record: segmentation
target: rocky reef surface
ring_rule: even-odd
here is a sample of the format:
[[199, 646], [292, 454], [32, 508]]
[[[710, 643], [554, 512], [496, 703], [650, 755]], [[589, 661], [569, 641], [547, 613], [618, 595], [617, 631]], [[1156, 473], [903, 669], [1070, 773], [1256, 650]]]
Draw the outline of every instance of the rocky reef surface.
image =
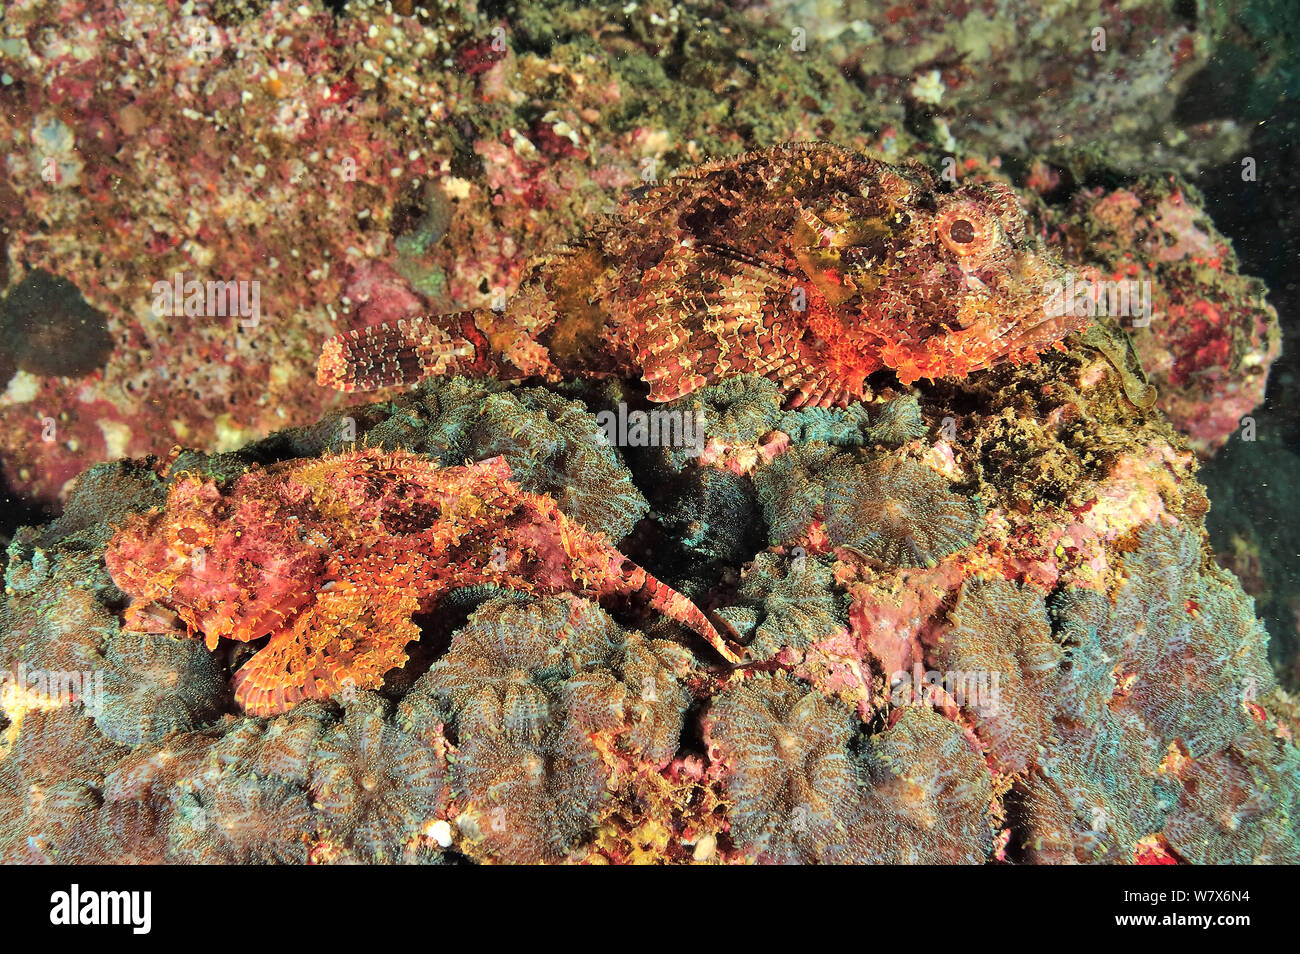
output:
[[[937, 2], [539, 3], [353, 2], [17, 3], [0, 17], [0, 487], [23, 500], [0, 520], [6, 586], [0, 613], [0, 861], [252, 863], [785, 862], [1283, 863], [1300, 861], [1300, 705], [1279, 685], [1300, 686], [1291, 496], [1294, 406], [1275, 401], [1254, 429], [1280, 343], [1258, 250], [1231, 246], [1205, 212], [1230, 179], [1235, 210], [1213, 207], [1215, 224], [1255, 216], [1294, 236], [1293, 177], [1273, 174], [1300, 139], [1270, 104], [1286, 101], [1296, 41], [1285, 4], [1097, 0]], [[878, 395], [840, 410], [787, 411], [772, 384], [739, 378], [654, 408], [637, 385], [608, 381], [531, 388], [455, 378], [355, 408], [311, 383], [324, 337], [418, 314], [496, 307], [518, 283], [525, 262], [682, 167], [784, 140], [818, 139], [929, 167], [954, 187], [989, 179], [1013, 184], [1037, 234], [1080, 275], [1136, 291], [1121, 322], [1160, 399], [1138, 410], [1107, 358], [1077, 341], [1038, 364]], [[602, 426], [632, 410], [702, 422], [698, 443]], [[448, 510], [442, 482], [481, 465], [483, 476]], [[211, 284], [257, 287], [214, 310]], [[1293, 304], [1296, 285], [1274, 264], [1268, 280]], [[1197, 473], [1213, 454], [1213, 511]], [[379, 450], [406, 463], [376, 470]]]
[[[95, 466], [77, 479], [59, 519], [18, 531], [9, 549], [0, 632], [0, 665], [12, 674], [0, 699], [0, 858], [9, 861], [728, 863], [777, 862], [1295, 863], [1300, 860], [1300, 709], [1275, 682], [1253, 601], [1208, 552], [1197, 460], [1160, 413], [1131, 405], [1110, 361], [1081, 344], [1024, 368], [1005, 367], [836, 409], [783, 410], [774, 384], [743, 377], [655, 407], [633, 386], [610, 380], [534, 388], [450, 378], [222, 453], [187, 452]], [[369, 571], [395, 581], [433, 545], [419, 533], [449, 513], [410, 482], [367, 466], [381, 450], [459, 473], [468, 459], [508, 468], [507, 496], [554, 501], [559, 521], [663, 581], [655, 599], [556, 577], [537, 523], [515, 519], [496, 554], [506, 585], [450, 580], [433, 600], [379, 587], [354, 614], [324, 612], [346, 596], [346, 580], [299, 570], [328, 549], [338, 520], [376, 540]], [[299, 638], [280, 666], [257, 671], [262, 690], [299, 687], [306, 671], [322, 691], [281, 695], [277, 713], [253, 716], [236, 693], [272, 611]], [[315, 525], [277, 525], [224, 491], [280, 473], [299, 474], [295, 499], [312, 500]], [[294, 599], [251, 609], [205, 643], [194, 630], [205, 591], [217, 603], [234, 583]], [[689, 415], [704, 427], [696, 443], [608, 432], [609, 413], [632, 421], [642, 411]], [[464, 491], [451, 547], [500, 504]], [[354, 638], [360, 618], [395, 626], [404, 647]], [[727, 663], [684, 607], [700, 609], [741, 658]], [[205, 550], [200, 537], [216, 521], [232, 521], [239, 545]], [[129, 547], [142, 519], [168, 530], [166, 547]], [[377, 519], [356, 500], [385, 501]], [[85, 673], [63, 685], [51, 673]]]
[[[0, 288], [7, 289], [0, 325], [0, 478], [29, 501], [58, 510], [71, 479], [93, 462], [167, 451], [173, 441], [220, 451], [317, 418], [337, 400], [309, 386], [319, 342], [330, 335], [417, 314], [490, 307], [514, 290], [528, 256], [568, 239], [636, 190], [697, 162], [787, 140], [826, 139], [897, 162], [916, 157], [955, 184], [988, 171], [1056, 199], [1115, 173], [1137, 176], [1158, 167], [1190, 176], [1241, 151], [1249, 132], [1227, 118], [1188, 118], [1179, 110], [1230, 25], [1216, 4], [1150, 0], [1124, 5], [1078, 0], [1040, 5], [1016, 0], [890, 4], [640, 2], [609, 7], [582, 3], [317, 2], [67, 3], [24, 0], [6, 5], [0, 25], [0, 139], [7, 148], [0, 174]], [[1061, 213], [1060, 243], [1085, 235], [1105, 242], [1098, 268], [1130, 278], [1157, 278], [1162, 299], [1152, 350], [1169, 353], [1168, 409], [1204, 449], [1220, 445], [1239, 411], [1258, 398], [1277, 343], [1258, 293], [1237, 287], [1230, 258], [1192, 236], [1196, 200], [1184, 186], [1153, 182], [1112, 195], [1090, 191]], [[1169, 233], [1195, 260], [1177, 261], [1143, 247]], [[229, 281], [259, 292], [217, 302]]]

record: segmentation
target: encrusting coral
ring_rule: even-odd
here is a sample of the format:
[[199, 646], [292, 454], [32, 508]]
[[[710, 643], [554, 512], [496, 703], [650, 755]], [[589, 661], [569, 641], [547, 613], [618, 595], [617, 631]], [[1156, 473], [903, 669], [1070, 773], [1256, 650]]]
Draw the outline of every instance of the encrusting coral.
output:
[[796, 544], [805, 538], [814, 521], [818, 519], [825, 504], [826, 482], [825, 472], [833, 462], [841, 458], [841, 451], [824, 442], [811, 441], [792, 448], [755, 474], [754, 482], [764, 510], [770, 541], [773, 545]]
[[531, 863], [560, 860], [576, 848], [594, 827], [600, 810], [611, 798], [619, 754], [657, 766], [666, 765], [676, 753], [690, 694], [679, 679], [692, 665], [692, 657], [677, 645], [624, 632], [599, 606], [568, 594], [528, 602], [505, 596], [482, 604], [453, 638], [447, 654], [415, 684], [398, 711], [399, 722], [413, 728], [446, 720], [458, 746], [452, 761], [453, 786], [461, 812], [457, 820], [466, 852], [492, 860]]
[[[1272, 680], [1264, 661], [1264, 634], [1238, 584], [1217, 568], [1203, 568], [1198, 538], [1184, 528], [1156, 524], [1143, 527], [1125, 561], [1125, 577], [1112, 600], [1090, 589], [1065, 589], [1052, 600], [1051, 610], [1065, 655], [1059, 671], [1047, 664], [1051, 652], [1036, 638], [1044, 664], [1037, 672], [1057, 682], [1037, 689], [1040, 702], [1027, 710], [1055, 721], [1038, 727], [1042, 784], [1030, 786], [1026, 812], [1031, 856], [1041, 860], [1121, 860], [1133, 856], [1142, 838], [1161, 831], [1161, 841], [1187, 859], [1227, 856], [1227, 843], [1216, 843], [1213, 855], [1203, 848], [1221, 827], [1244, 826], [1230, 852], [1237, 861], [1297, 858], [1289, 786], [1277, 777], [1278, 766], [1295, 768], [1294, 751], [1281, 746], [1264, 731], [1266, 719], [1257, 702]], [[1242, 806], [1239, 820], [1199, 816], [1206, 799], [1215, 804]], [[1030, 632], [1042, 637], [1035, 607]]]
[[993, 795], [990, 775], [957, 726], [927, 711], [906, 709], [895, 726], [876, 736], [867, 737], [851, 711], [797, 680], [778, 674], [755, 676], [722, 692], [706, 718], [707, 736], [725, 773], [724, 784], [733, 805], [731, 834], [743, 852], [772, 863], [972, 863], [984, 860], [992, 849], [992, 828], [988, 814]]
[[[1300, 855], [1300, 760], [1288, 733], [1294, 705], [1277, 688], [1265, 659], [1266, 637], [1238, 583], [1208, 559], [1200, 525], [1208, 504], [1194, 477], [1194, 462], [1157, 415], [1129, 403], [1111, 374], [1084, 386], [1100, 365], [1092, 353], [1078, 351], [840, 409], [780, 409], [774, 384], [747, 377], [691, 393], [714, 431], [698, 456], [601, 444], [594, 413], [629, 397], [618, 385], [528, 389], [451, 378], [228, 453], [109, 465], [85, 475], [61, 520], [17, 532], [9, 549], [0, 648], [15, 677], [34, 669], [102, 671], [103, 685], [5, 681], [0, 720], [0, 857], [10, 861], [253, 862], [1140, 862], [1293, 861]], [[734, 630], [733, 664], [679, 628], [707, 611]], [[520, 488], [497, 457], [463, 465], [462, 457], [501, 451], [567, 502]], [[262, 697], [245, 673], [262, 654], [276, 660], [276, 689]], [[309, 656], [314, 699], [279, 662]], [[572, 515], [629, 529], [617, 548]], [[650, 585], [633, 560], [677, 584], [692, 602]], [[367, 449], [343, 447], [348, 419]]]
[[215, 716], [224, 687], [222, 670], [214, 658], [201, 644], [163, 634], [128, 632], [111, 635], [104, 653], [105, 670], [101, 711], [95, 716], [97, 724], [107, 737], [118, 742], [131, 745], [154, 741], [173, 732], [193, 729]]
[[616, 541], [624, 537], [650, 508], [612, 444], [605, 440], [594, 415], [580, 401], [567, 401], [550, 391], [536, 388], [513, 393], [496, 393], [484, 399], [478, 420], [468, 433], [467, 457], [478, 461], [501, 455], [510, 466], [512, 477], [525, 491], [552, 496], [565, 516]]
[[807, 543], [816, 524], [820, 523], [830, 544], [850, 550], [862, 557], [891, 567], [930, 566], [976, 540], [982, 526], [984, 513], [979, 499], [952, 489], [946, 479], [930, 467], [905, 457], [890, 454], [860, 457], [818, 440], [793, 447], [755, 475], [755, 482], [766, 513], [772, 545]]

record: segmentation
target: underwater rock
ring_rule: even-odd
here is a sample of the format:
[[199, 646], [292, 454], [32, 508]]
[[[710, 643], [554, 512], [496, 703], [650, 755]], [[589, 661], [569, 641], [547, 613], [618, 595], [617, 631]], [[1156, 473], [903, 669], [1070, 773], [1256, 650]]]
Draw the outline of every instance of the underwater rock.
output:
[[[1043, 8], [1027, 0], [1006, 0], [975, 7], [959, 0], [940, 0], [922, 5], [882, 5], [861, 0], [832, 4], [811, 0], [745, 0], [746, 16], [771, 27], [788, 31], [790, 23], [807, 24], [808, 42], [837, 64], [869, 79], [887, 101], [906, 104], [910, 122], [938, 142], [962, 143], [965, 151], [986, 155], [1055, 154], [1067, 149], [1104, 156], [1109, 167], [1131, 174], [1166, 166], [1190, 173], [1241, 154], [1245, 138], [1239, 122], [1217, 116], [1189, 118], [1186, 100], [1196, 98], [1219, 33], [1237, 19], [1215, 6], [1191, 12], [1159, 0], [1136, 0], [1100, 19], [1097, 0], [1065, 0], [1045, 16]], [[1108, 68], [1111, 56], [1127, 64], [1122, 74]], [[1105, 23], [1100, 33], [1079, 29], [1081, 23]]]
[[1205, 200], [1194, 186], [1178, 176], [1148, 174], [1120, 189], [1082, 189], [1057, 221], [1063, 254], [1089, 271], [1079, 276], [1076, 286], [1082, 291], [1086, 280], [1102, 283], [1096, 308], [1127, 329], [1145, 372], [1159, 392], [1157, 404], [1200, 455], [1211, 456], [1242, 426], [1243, 419], [1264, 401], [1269, 368], [1282, 350], [1278, 315], [1266, 299], [1267, 290], [1261, 281], [1241, 274], [1236, 253], [1204, 211]]

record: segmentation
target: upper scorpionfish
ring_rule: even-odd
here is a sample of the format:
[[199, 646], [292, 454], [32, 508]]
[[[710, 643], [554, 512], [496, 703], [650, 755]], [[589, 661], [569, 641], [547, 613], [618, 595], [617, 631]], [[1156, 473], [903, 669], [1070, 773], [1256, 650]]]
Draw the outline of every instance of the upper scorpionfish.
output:
[[665, 401], [736, 375], [763, 375], [783, 386], [789, 406], [827, 406], [869, 396], [866, 376], [887, 366], [904, 385], [921, 378], [960, 376], [1006, 361], [1027, 362], [1088, 322], [1083, 316], [1047, 314], [1045, 283], [1064, 279], [1064, 270], [1027, 231], [1018, 199], [1007, 185], [986, 182], [943, 194], [921, 166], [896, 167], [828, 143], [787, 144], [698, 166], [652, 189], [569, 245], [532, 259], [505, 311], [477, 310], [406, 320], [343, 334], [326, 342], [318, 367], [318, 383], [347, 391], [373, 389], [449, 373], [512, 379], [593, 375], [639, 376], [650, 385], [650, 400]]
[[125, 616], [127, 629], [169, 631], [179, 622], [214, 650], [221, 638], [245, 641], [271, 637], [235, 674], [235, 698], [247, 713], [262, 716], [284, 712], [303, 699], [324, 699], [346, 688], [367, 689], [382, 685], [386, 671], [406, 664], [406, 644], [421, 637], [413, 615], [430, 611], [440, 598], [458, 588], [489, 585], [542, 595], [565, 591], [592, 598], [635, 598], [704, 636], [730, 662], [738, 658], [697, 606], [622, 555], [605, 538], [564, 517], [551, 497], [523, 492], [512, 480], [504, 457], [445, 469], [421, 455], [370, 448], [318, 459], [296, 460], [248, 472], [224, 490], [210, 479], [187, 475], [172, 485], [165, 508], [129, 518], [107, 547], [106, 562], [115, 582], [134, 599]]

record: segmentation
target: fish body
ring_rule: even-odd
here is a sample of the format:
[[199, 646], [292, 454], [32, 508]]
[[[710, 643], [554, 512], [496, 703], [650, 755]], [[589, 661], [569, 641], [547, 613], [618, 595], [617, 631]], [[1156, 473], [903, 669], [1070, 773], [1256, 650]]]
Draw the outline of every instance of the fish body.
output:
[[730, 663], [740, 657], [694, 603], [628, 559], [601, 535], [565, 517], [551, 497], [521, 491], [503, 457], [446, 468], [421, 455], [365, 447], [326, 457], [290, 461], [250, 470], [227, 487], [200, 475], [184, 475], [173, 484], [164, 507], [129, 517], [110, 542], [104, 559], [116, 584], [133, 599], [125, 615], [125, 630], [185, 633], [215, 650], [223, 639], [241, 642], [268, 639], [234, 674], [235, 700], [252, 716], [278, 715], [306, 699], [325, 699], [347, 690], [379, 688], [389, 670], [405, 665], [407, 645], [421, 636], [415, 617], [434, 611], [443, 599], [459, 591], [489, 588], [539, 595], [562, 593], [649, 607], [699, 633]]
[[625, 209], [593, 226], [573, 243], [530, 260], [517, 291], [502, 311], [478, 310], [399, 321], [337, 336], [325, 344], [318, 368], [319, 384], [351, 392], [407, 384], [428, 376], [457, 373], [510, 380], [611, 375], [645, 380], [652, 401], [666, 401], [737, 375], [760, 375], [778, 382], [793, 407], [839, 405], [868, 396], [867, 376], [888, 367], [905, 386], [921, 378], [961, 377], [1006, 361], [1028, 362], [1089, 321], [1073, 313], [1051, 314], [1044, 304], [1066, 271], [1028, 230], [1015, 192], [1001, 183], [980, 183], [945, 192], [920, 165], [895, 166], [828, 143], [792, 143], [698, 166], [640, 194]]

